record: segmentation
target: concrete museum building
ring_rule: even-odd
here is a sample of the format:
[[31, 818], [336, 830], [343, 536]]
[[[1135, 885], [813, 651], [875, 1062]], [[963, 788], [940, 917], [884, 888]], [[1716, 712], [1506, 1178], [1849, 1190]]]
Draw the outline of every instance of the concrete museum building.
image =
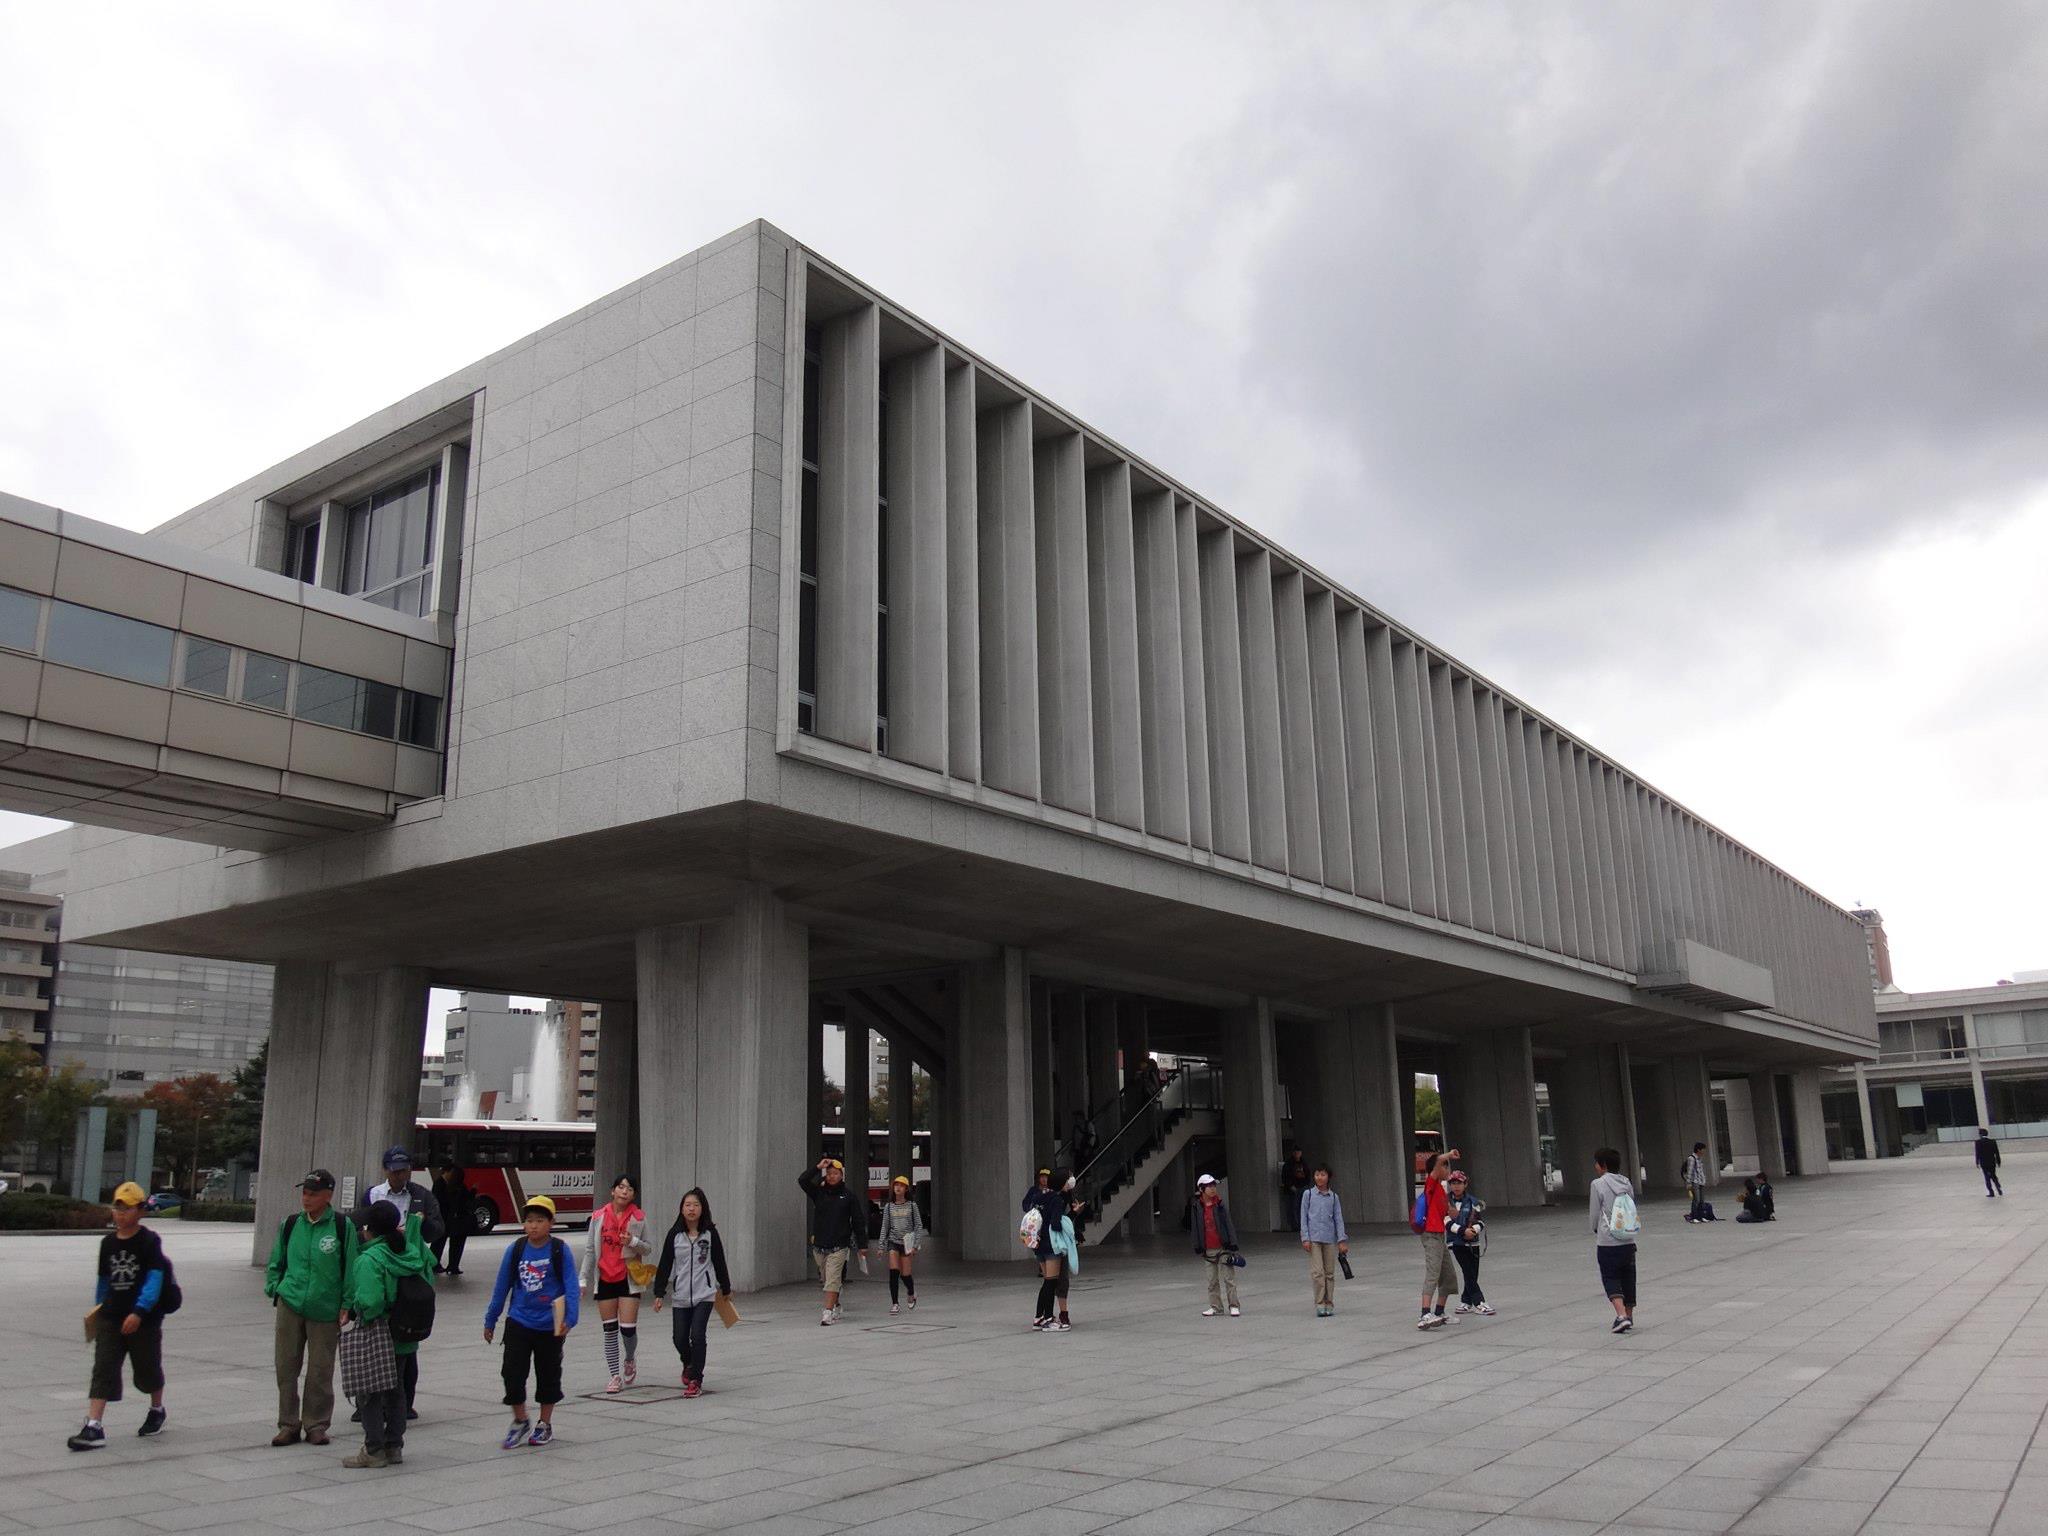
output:
[[[1669, 1187], [1691, 1142], [1711, 1137], [1710, 1080], [1750, 1079], [1766, 1167], [1823, 1172], [1822, 1069], [1876, 1054], [1863, 933], [1854, 918], [1174, 480], [769, 225], [756, 222], [318, 443], [144, 536], [0, 496], [0, 805], [82, 822], [20, 868], [60, 869], [68, 938], [276, 966], [263, 1169], [369, 1169], [413, 1119], [429, 985], [603, 1002], [597, 1089], [600, 1178], [636, 1166], [651, 1210], [698, 1182], [714, 1194], [738, 1282], [752, 1288], [802, 1274], [807, 1214], [793, 1177], [816, 1155], [820, 1020], [885, 1033], [894, 1065], [933, 1073], [936, 1231], [970, 1259], [1012, 1255], [1017, 1198], [1081, 1109], [1101, 1122], [1095, 1180], [1121, 1215], [1170, 1150], [1120, 1136], [1127, 1065], [1145, 1051], [1208, 1059], [1221, 1093], [1163, 1126], [1219, 1137], [1242, 1225], [1278, 1228], [1282, 1118], [1369, 1220], [1406, 1214], [1413, 1069], [1439, 1073], [1448, 1129], [1494, 1201], [1542, 1201], [1535, 1084], [1545, 1083], [1570, 1179], [1611, 1142]], [[261, 1233], [286, 1205], [287, 1181], [265, 1178]]]

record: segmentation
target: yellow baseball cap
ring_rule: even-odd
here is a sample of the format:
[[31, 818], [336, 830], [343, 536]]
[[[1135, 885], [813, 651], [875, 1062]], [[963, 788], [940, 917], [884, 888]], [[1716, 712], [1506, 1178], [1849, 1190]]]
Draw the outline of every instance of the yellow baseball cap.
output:
[[115, 1204], [141, 1207], [146, 1204], [148, 1199], [147, 1192], [138, 1184], [132, 1181], [127, 1181], [119, 1185], [113, 1192], [112, 1199]]
[[548, 1196], [535, 1196], [528, 1199], [522, 1208], [522, 1216], [535, 1210], [542, 1210], [552, 1221], [557, 1215], [556, 1203]]
[[907, 1175], [897, 1174], [891, 1181], [892, 1185], [897, 1184], [910, 1185], [912, 1181]]
[[844, 1172], [844, 1164], [838, 1159], [832, 1158], [827, 1158], [826, 1167]]

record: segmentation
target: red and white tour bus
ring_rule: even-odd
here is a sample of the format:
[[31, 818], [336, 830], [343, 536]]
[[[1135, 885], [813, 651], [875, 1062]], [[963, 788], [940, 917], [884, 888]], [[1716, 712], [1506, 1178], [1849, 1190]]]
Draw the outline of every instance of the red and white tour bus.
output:
[[[421, 1119], [416, 1122], [415, 1155], [424, 1155], [426, 1166], [436, 1171], [451, 1161], [461, 1170], [471, 1203], [467, 1216], [471, 1232], [488, 1233], [500, 1226], [515, 1224], [526, 1201], [539, 1194], [553, 1199], [561, 1223], [587, 1223], [594, 1206], [595, 1127], [591, 1123], [441, 1119]], [[457, 1213], [444, 1211], [444, 1218], [453, 1224]]]

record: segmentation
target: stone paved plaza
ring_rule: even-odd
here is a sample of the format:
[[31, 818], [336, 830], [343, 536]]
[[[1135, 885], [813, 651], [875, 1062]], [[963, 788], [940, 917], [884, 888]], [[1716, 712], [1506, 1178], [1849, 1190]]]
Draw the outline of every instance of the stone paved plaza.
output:
[[1323, 1536], [1354, 1529], [1566, 1536], [1603, 1531], [1742, 1531], [1777, 1536], [2048, 1532], [2048, 1451], [2033, 1448], [2048, 1393], [2048, 1230], [2041, 1223], [2048, 1158], [2012, 1157], [2009, 1201], [1986, 1202], [1967, 1159], [1887, 1164], [1782, 1187], [1776, 1225], [1686, 1228], [1672, 1203], [1647, 1204], [1639, 1332], [1610, 1337], [1580, 1207], [1501, 1217], [1484, 1274], [1501, 1315], [1418, 1336], [1413, 1326], [1420, 1262], [1406, 1233], [1361, 1238], [1336, 1319], [1313, 1319], [1300, 1251], [1272, 1238], [1252, 1248], [1242, 1320], [1202, 1320], [1199, 1264], [1176, 1243], [1088, 1251], [1070, 1335], [1040, 1337], [1028, 1329], [1033, 1281], [1025, 1264], [931, 1270], [919, 1310], [892, 1323], [879, 1279], [852, 1286], [846, 1324], [819, 1329], [813, 1293], [792, 1288], [742, 1300], [746, 1322], [713, 1338], [707, 1396], [679, 1398], [665, 1316], [645, 1323], [639, 1400], [591, 1400], [603, 1377], [594, 1312], [571, 1341], [570, 1388], [552, 1448], [499, 1453], [498, 1356], [477, 1331], [499, 1240], [471, 1245], [468, 1276], [445, 1287], [404, 1468], [345, 1472], [345, 1424], [332, 1448], [271, 1449], [270, 1316], [246, 1259], [249, 1229], [166, 1228], [190, 1300], [167, 1333], [170, 1427], [157, 1441], [138, 1441], [135, 1395], [108, 1411], [109, 1448], [80, 1456], [62, 1445], [79, 1421], [87, 1364], [76, 1321], [90, 1300], [90, 1239], [0, 1239], [9, 1432], [0, 1531], [264, 1531], [669, 1528], [936, 1536], [967, 1532], [1200, 1536], [1221, 1530]]

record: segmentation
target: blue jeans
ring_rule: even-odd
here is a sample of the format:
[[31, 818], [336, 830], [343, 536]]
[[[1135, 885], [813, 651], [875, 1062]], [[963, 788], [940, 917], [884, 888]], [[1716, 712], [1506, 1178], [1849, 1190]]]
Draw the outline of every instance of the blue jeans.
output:
[[714, 1305], [708, 1300], [692, 1304], [678, 1304], [672, 1310], [672, 1326], [674, 1343], [682, 1364], [683, 1374], [691, 1380], [701, 1381], [704, 1374], [708, 1349], [707, 1338], [708, 1324]]

